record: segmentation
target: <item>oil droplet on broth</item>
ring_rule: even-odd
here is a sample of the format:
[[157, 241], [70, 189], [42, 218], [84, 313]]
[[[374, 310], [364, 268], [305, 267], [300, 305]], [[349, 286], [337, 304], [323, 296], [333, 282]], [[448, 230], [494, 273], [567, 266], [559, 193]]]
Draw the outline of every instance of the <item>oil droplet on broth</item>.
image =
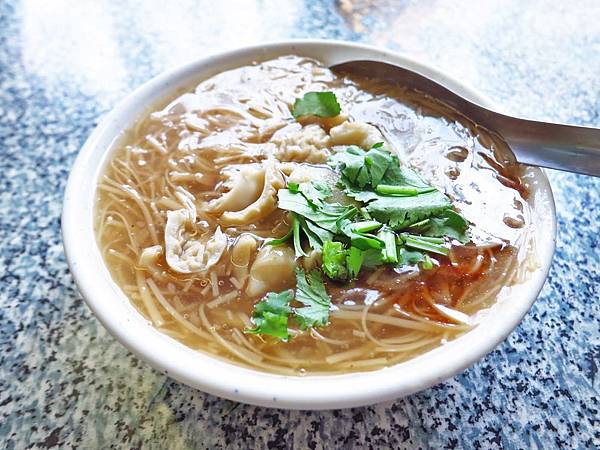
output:
[[460, 146], [453, 146], [448, 149], [446, 153], [446, 158], [454, 162], [463, 162], [468, 158], [469, 152], [467, 148]]
[[445, 173], [451, 180], [456, 180], [460, 175], [460, 169], [457, 167], [450, 167], [452, 168], [448, 168]]
[[508, 227], [513, 228], [522, 228], [525, 224], [525, 219], [522, 214], [518, 214], [514, 217], [508, 214], [504, 214], [503, 221]]

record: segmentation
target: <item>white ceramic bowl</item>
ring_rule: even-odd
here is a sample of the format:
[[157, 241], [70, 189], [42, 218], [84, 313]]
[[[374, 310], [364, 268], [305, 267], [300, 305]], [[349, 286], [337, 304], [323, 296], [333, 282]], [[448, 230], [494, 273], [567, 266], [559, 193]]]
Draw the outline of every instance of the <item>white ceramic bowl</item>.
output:
[[70, 269], [85, 300], [98, 319], [124, 346], [159, 370], [188, 385], [206, 392], [233, 400], [264, 406], [297, 409], [327, 409], [360, 406], [394, 399], [432, 386], [467, 368], [493, 349], [517, 326], [538, 295], [547, 276], [555, 245], [555, 209], [550, 186], [546, 177], [540, 169], [530, 169], [528, 174], [534, 186], [532, 198], [535, 213], [537, 254], [541, 266], [527, 282], [511, 289], [510, 297], [495, 305], [479, 326], [462, 337], [410, 361], [378, 371], [343, 375], [293, 377], [269, 374], [240, 367], [191, 349], [154, 329], [134, 308], [120, 289], [112, 280], [100, 254], [93, 230], [93, 215], [96, 185], [111, 145], [121, 133], [152, 105], [170, 95], [176, 90], [225, 70], [286, 54], [296, 54], [315, 58], [328, 65], [352, 59], [372, 59], [388, 61], [421, 73], [482, 104], [490, 104], [481, 95], [439, 71], [402, 56], [369, 46], [333, 41], [289, 41], [244, 48], [204, 58], [160, 75], [143, 85], [116, 106], [93, 132], [79, 153], [71, 172], [65, 194], [62, 218], [62, 230], [65, 249]]

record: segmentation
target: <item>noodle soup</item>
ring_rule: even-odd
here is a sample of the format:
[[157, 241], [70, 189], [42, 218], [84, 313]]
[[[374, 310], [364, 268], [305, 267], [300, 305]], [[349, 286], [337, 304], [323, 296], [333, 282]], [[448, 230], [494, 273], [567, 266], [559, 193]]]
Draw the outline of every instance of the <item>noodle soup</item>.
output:
[[157, 329], [188, 346], [258, 370], [291, 375], [339, 373], [380, 369], [414, 357], [469, 331], [502, 290], [526, 277], [530, 250], [528, 188], [503, 141], [434, 99], [373, 79], [341, 79], [312, 59], [290, 56], [217, 74], [139, 121], [115, 147], [97, 189], [96, 234], [104, 258], [113, 278], [134, 305]]

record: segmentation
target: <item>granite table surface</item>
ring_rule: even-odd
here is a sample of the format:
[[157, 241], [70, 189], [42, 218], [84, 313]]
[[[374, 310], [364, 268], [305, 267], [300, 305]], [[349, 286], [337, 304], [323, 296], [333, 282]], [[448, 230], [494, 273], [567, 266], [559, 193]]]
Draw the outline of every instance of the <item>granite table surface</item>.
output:
[[81, 145], [104, 114], [135, 87], [164, 70], [219, 50], [283, 38], [334, 38], [375, 44], [393, 49], [440, 68], [484, 93], [504, 109], [521, 116], [600, 127], [600, 3], [596, 0], [565, 1], [531, 0], [404, 1], [382, 0], [307, 1], [297, 0], [244, 0], [234, 1], [0, 0], [0, 448], [500, 448], [598, 448], [600, 444], [599, 401], [600, 317], [599, 179], [548, 170], [555, 194], [558, 213], [557, 249], [548, 280], [538, 300], [517, 329], [498, 348], [463, 373], [428, 390], [383, 405], [335, 411], [315, 412], [283, 411], [243, 405], [204, 394], [172, 380], [137, 359], [104, 330], [84, 304], [67, 267], [60, 237], [61, 202], [68, 172]]

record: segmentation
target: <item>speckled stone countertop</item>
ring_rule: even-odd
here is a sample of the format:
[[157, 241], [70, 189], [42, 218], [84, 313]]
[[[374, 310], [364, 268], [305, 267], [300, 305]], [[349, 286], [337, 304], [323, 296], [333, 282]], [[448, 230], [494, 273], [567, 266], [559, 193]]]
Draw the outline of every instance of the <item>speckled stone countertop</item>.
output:
[[437, 66], [485, 93], [507, 111], [524, 116], [600, 127], [600, 3], [596, 0], [563, 1], [539, 0], [399, 1], [389, 0], [355, 1], [249, 0], [229, 1], [3, 0], [0, 4], [0, 448], [8, 448], [384, 448], [598, 448], [600, 444], [599, 400], [600, 320], [600, 250], [599, 245], [600, 179], [548, 171], [556, 196], [559, 230], [556, 256], [543, 292], [520, 326], [497, 349], [465, 372], [431, 389], [386, 405], [328, 412], [283, 411], [240, 405], [198, 392], [167, 378], [134, 357], [104, 330], [84, 304], [67, 268], [61, 242], [59, 214], [67, 175], [80, 146], [105, 112], [136, 86], [164, 70], [215, 51], [266, 40], [309, 37], [346, 39], [386, 46]]

